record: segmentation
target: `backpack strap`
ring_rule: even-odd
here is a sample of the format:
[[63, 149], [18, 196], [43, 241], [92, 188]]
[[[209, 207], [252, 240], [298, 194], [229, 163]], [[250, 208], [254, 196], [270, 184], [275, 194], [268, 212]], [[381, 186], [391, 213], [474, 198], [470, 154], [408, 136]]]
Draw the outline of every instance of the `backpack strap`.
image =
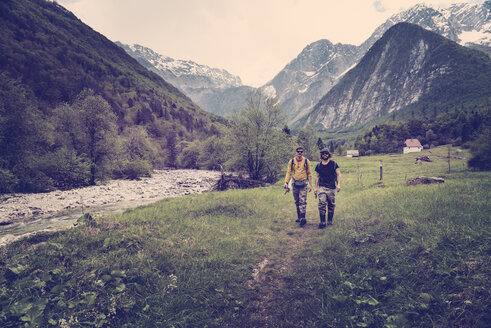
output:
[[[304, 164], [305, 170], [308, 176], [309, 170], [309, 161], [306, 157], [305, 160]], [[291, 172], [293, 173], [295, 169], [294, 160], [295, 162], [295, 158], [296, 157], [292, 158], [291, 163]]]

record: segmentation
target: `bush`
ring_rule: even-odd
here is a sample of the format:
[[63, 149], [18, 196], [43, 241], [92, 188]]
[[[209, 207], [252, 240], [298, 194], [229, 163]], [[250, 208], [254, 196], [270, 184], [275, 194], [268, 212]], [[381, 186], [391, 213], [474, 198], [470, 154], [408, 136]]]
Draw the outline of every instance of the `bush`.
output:
[[224, 165], [227, 159], [227, 155], [228, 147], [227, 142], [222, 138], [215, 136], [213, 136], [204, 141], [201, 148], [200, 153], [198, 160], [200, 164], [200, 168], [210, 170], [217, 170]]
[[152, 167], [150, 163], [145, 160], [138, 159], [131, 161], [125, 161], [122, 166], [121, 177], [131, 179], [136, 179], [143, 176], [147, 177], [151, 176]]
[[41, 170], [53, 180], [53, 186], [60, 189], [64, 190], [88, 185], [90, 180], [90, 164], [87, 157], [83, 155], [77, 156], [75, 150], [63, 147], [53, 153], [49, 153], [46, 155], [40, 161]]
[[9, 193], [14, 191], [18, 183], [19, 182], [17, 177], [9, 171], [0, 168], [0, 193]]
[[192, 142], [186, 142], [186, 143], [181, 153], [179, 154], [178, 159], [179, 166], [183, 168], [198, 169], [199, 167], [200, 145], [201, 147], [199, 140]]
[[55, 189], [55, 185], [53, 179], [48, 176], [43, 170], [43, 163], [36, 157], [32, 155], [24, 157], [24, 162], [18, 164], [12, 169], [12, 173], [20, 180], [16, 187], [15, 191], [30, 192], [45, 192], [50, 191]]
[[469, 167], [474, 168], [480, 170], [491, 170], [491, 128], [486, 128], [478, 139], [472, 144], [470, 149], [472, 156], [468, 163]]

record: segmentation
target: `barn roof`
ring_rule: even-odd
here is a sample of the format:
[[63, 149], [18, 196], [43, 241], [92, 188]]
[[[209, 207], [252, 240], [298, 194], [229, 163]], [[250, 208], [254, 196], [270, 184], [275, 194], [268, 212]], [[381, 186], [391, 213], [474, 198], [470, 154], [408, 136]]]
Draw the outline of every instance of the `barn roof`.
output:
[[422, 147], [422, 146], [419, 140], [417, 139], [406, 139], [405, 144], [406, 147]]

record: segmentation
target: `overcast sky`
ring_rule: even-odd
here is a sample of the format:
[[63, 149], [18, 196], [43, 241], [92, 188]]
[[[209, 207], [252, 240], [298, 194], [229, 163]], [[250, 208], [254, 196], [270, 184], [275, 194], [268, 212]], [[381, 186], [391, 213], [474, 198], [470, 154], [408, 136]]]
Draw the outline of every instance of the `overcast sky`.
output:
[[225, 69], [232, 74], [240, 76], [244, 84], [258, 87], [268, 82], [309, 44], [322, 39], [327, 39], [334, 43], [346, 43], [358, 45], [368, 38], [377, 27], [393, 14], [419, 3], [432, 3], [438, 6], [464, 2], [483, 2], [474, 0], [449, 1], [437, 0], [430, 1], [420, 0], [56, 0], [88, 25], [111, 40], [129, 44], [136, 43], [149, 48], [161, 54], [176, 59], [191, 60], [203, 65]]

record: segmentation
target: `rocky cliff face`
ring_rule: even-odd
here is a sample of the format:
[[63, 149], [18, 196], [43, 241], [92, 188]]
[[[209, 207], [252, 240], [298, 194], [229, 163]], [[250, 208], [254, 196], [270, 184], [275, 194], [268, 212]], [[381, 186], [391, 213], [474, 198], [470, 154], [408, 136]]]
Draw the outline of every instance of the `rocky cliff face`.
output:
[[311, 109], [339, 80], [347, 70], [354, 67], [376, 41], [390, 28], [399, 22], [407, 22], [416, 24], [456, 42], [477, 48], [482, 51], [491, 53], [491, 17], [490, 11], [491, 1], [487, 1], [481, 4], [459, 4], [446, 8], [440, 9], [420, 4], [391, 17], [376, 29], [369, 39], [359, 46], [338, 44], [334, 45], [327, 40], [320, 40], [308, 46], [277, 75], [273, 80], [261, 88], [269, 94], [277, 96], [283, 109], [287, 115], [290, 124], [294, 124]]
[[243, 85], [240, 77], [231, 74], [225, 70], [198, 64], [192, 61], [178, 60], [157, 53], [151, 49], [138, 45], [127, 45], [117, 42], [117, 44], [149, 70], [153, 71], [159, 75], [165, 80], [178, 88], [203, 109], [212, 113], [224, 116], [233, 110], [242, 108], [245, 103], [246, 93], [254, 88]]
[[308, 115], [305, 121], [320, 130], [355, 126], [399, 110], [404, 107], [413, 104], [439, 106], [444, 110], [453, 103], [458, 103], [474, 98], [491, 96], [491, 60], [483, 53], [463, 47], [439, 35], [413, 24], [401, 23], [390, 28], [370, 49], [357, 66], [348, 72], [319, 102]]
[[321, 40], [307, 46], [300, 55], [288, 64], [272, 81], [262, 88], [267, 95], [277, 97], [285, 114], [291, 123], [297, 120], [316, 104], [319, 99], [334, 85], [339, 77], [359, 59], [359, 53], [356, 47], [351, 45], [333, 44], [327, 40]]

